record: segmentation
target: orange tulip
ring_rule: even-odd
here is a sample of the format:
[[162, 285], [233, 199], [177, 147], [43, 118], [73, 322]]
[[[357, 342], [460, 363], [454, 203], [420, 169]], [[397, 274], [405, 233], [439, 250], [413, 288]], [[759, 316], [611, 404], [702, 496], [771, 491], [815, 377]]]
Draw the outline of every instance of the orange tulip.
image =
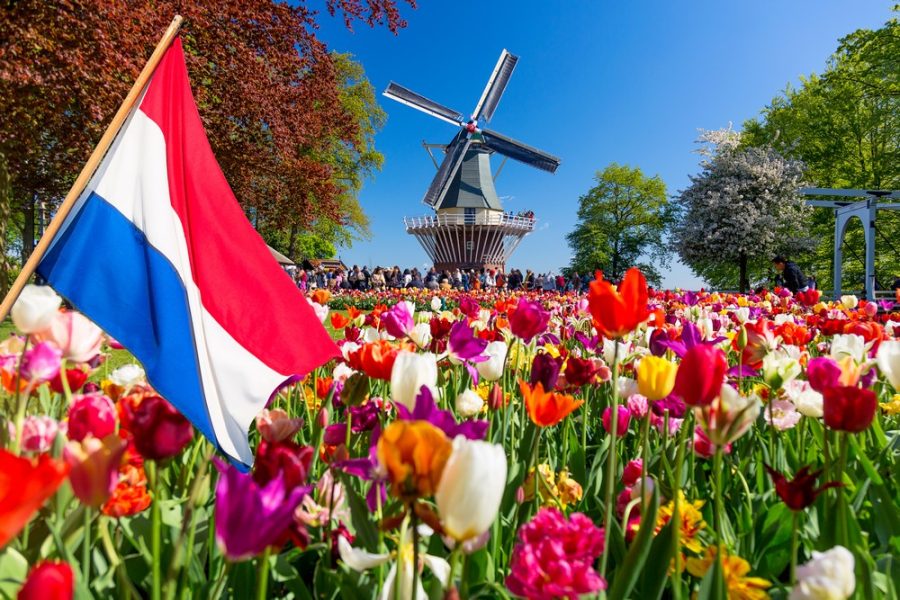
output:
[[434, 494], [443, 473], [444, 467], [452, 451], [452, 444], [443, 431], [426, 421], [408, 421], [400, 420], [392, 423], [384, 430], [377, 444], [377, 454], [378, 460], [385, 470], [392, 485], [391, 490], [394, 495], [403, 499], [411, 499], [430, 496]]
[[390, 381], [393, 366], [400, 348], [385, 340], [379, 340], [375, 342], [365, 344], [348, 356], [348, 363], [354, 369], [363, 372], [371, 378]]
[[315, 302], [321, 305], [326, 305], [331, 297], [331, 293], [325, 289], [319, 288], [311, 293], [311, 299]]
[[316, 379], [316, 395], [318, 398], [323, 400], [327, 398], [333, 384], [333, 378], [329, 377], [320, 377]]
[[534, 387], [523, 381], [519, 383], [529, 417], [538, 427], [546, 427], [555, 425], [583, 404], [584, 400], [576, 400], [573, 396], [555, 392], [545, 392], [542, 383], [538, 382]]
[[330, 316], [330, 320], [333, 330], [339, 330], [343, 329], [350, 323], [351, 319], [341, 313], [333, 312]]
[[602, 273], [598, 271], [596, 280], [590, 283], [590, 290], [588, 296], [588, 308], [592, 315], [595, 328], [604, 336], [610, 338], [618, 338], [634, 330], [651, 316], [647, 306], [648, 296], [647, 282], [638, 268], [631, 268], [626, 273], [617, 289], [608, 281], [603, 278]]
[[354, 306], [348, 306], [346, 310], [347, 310], [350, 320], [354, 320], [363, 313], [362, 311]]
[[69, 470], [67, 465], [46, 455], [40, 456], [36, 461], [16, 456], [0, 448], [0, 548], [4, 547], [8, 542], [18, 535], [33, 515], [56, 490], [65, 479]]

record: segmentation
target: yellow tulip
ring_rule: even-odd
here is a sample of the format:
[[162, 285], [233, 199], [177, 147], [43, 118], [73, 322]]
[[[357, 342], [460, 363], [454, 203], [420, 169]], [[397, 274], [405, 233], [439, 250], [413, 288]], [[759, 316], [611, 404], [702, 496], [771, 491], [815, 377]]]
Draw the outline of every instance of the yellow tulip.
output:
[[677, 369], [677, 365], [663, 358], [650, 355], [642, 358], [636, 369], [639, 392], [650, 400], [661, 400], [670, 394], [674, 386]]

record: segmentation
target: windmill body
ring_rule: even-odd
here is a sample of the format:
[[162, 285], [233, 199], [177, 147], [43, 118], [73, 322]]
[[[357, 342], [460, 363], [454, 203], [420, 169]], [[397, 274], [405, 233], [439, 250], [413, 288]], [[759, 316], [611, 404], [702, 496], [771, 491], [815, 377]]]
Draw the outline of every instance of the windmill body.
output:
[[407, 232], [416, 236], [438, 270], [495, 268], [503, 270], [509, 257], [524, 237], [534, 229], [535, 219], [533, 212], [514, 214], [504, 211], [494, 185], [495, 174], [491, 170], [491, 155], [499, 154], [552, 173], [561, 164], [558, 158], [493, 131], [479, 127], [479, 121], [490, 122], [518, 59], [504, 49], [471, 119], [466, 120], [462, 114], [392, 82], [383, 95], [459, 127], [458, 132], [444, 148], [444, 155], [436, 174], [422, 201], [434, 209], [435, 215], [403, 219]]

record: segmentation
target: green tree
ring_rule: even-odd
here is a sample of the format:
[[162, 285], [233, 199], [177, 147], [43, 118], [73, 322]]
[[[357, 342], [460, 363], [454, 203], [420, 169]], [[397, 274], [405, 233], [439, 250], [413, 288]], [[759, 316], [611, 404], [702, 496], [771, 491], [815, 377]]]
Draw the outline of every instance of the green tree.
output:
[[595, 175], [596, 185], [579, 199], [578, 222], [574, 230], [566, 236], [574, 255], [569, 269], [585, 275], [601, 269], [608, 278], [619, 279], [628, 267], [638, 266], [653, 285], [660, 285], [661, 277], [655, 265], [667, 265], [667, 257], [664, 236], [671, 219], [665, 184], [659, 176], [648, 177], [639, 168], [613, 163]]
[[[759, 117], [745, 123], [743, 142], [749, 146], [772, 146], [786, 156], [802, 160], [806, 166], [806, 178], [813, 185], [820, 187], [878, 189], [900, 189], [900, 22], [893, 18], [877, 30], [860, 29], [841, 39], [837, 50], [830, 58], [822, 74], [804, 78], [798, 87], [789, 86], [764, 109]], [[881, 211], [877, 219], [876, 274], [879, 283], [888, 283], [900, 270], [900, 216], [896, 211]], [[834, 240], [834, 212], [830, 209], [816, 209], [811, 218], [812, 235], [821, 241], [808, 258], [813, 271], [821, 278], [831, 280]], [[843, 285], [850, 286], [859, 285], [863, 278], [864, 239], [862, 227], [857, 223], [848, 232], [844, 242], [846, 260]]]

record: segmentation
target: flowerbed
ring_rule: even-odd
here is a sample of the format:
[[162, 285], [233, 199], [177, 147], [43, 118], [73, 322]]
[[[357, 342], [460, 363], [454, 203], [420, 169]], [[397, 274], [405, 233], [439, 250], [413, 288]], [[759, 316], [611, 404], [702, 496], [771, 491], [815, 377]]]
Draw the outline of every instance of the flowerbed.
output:
[[248, 474], [218, 459], [209, 443], [150, 387], [135, 364], [116, 369], [94, 384], [106, 353], [116, 345], [79, 314], [60, 310], [50, 291], [30, 289], [12, 313], [20, 334], [0, 345], [0, 369], [8, 426], [0, 461], [0, 594], [19, 597], [202, 598], [579, 598], [896, 598], [900, 528], [896, 479], [900, 401], [900, 312], [851, 297], [825, 303], [813, 291], [796, 297], [780, 290], [759, 295], [649, 292], [640, 273], [631, 270], [618, 288], [598, 278], [587, 295], [514, 292], [373, 292], [334, 297], [320, 290], [309, 298], [321, 319], [339, 333], [342, 359], [281, 390], [250, 432], [257, 460]]

